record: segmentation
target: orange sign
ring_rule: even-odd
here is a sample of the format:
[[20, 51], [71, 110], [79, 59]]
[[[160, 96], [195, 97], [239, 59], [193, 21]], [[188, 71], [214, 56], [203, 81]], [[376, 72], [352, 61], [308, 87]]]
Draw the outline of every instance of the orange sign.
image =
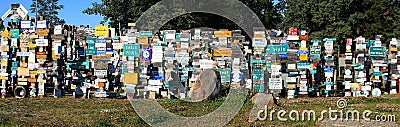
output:
[[39, 36], [48, 36], [49, 30], [47, 29], [43, 29], [45, 30], [36, 30], [35, 33]]
[[214, 56], [219, 56], [217, 57], [224, 56], [232, 56], [232, 50], [214, 50]]

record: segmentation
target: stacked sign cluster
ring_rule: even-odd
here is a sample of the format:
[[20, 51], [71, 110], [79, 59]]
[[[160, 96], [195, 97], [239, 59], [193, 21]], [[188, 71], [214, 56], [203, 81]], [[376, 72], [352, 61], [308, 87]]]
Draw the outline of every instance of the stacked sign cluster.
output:
[[[378, 37], [374, 40], [367, 41], [361, 37], [354, 39], [347, 39], [343, 65], [338, 62], [334, 45], [338, 41], [334, 38], [326, 38], [322, 40], [308, 40], [307, 31], [298, 32], [297, 28], [290, 28], [288, 36], [277, 37], [279, 32], [266, 30], [262, 28], [253, 28], [254, 35], [251, 43], [246, 41], [240, 30], [225, 30], [203, 29], [182, 30], [138, 31], [133, 27], [117, 37], [114, 28], [101, 25], [93, 28], [57, 25], [51, 28], [45, 20], [37, 20], [36, 29], [32, 29], [33, 23], [29, 20], [21, 20], [19, 28], [5, 29], [1, 31], [1, 71], [0, 75], [2, 96], [14, 96], [20, 98], [26, 97], [47, 96], [60, 97], [66, 95], [72, 95], [76, 97], [116, 97], [125, 96], [125, 88], [135, 88], [134, 98], [186, 98], [190, 89], [198, 83], [199, 75], [203, 70], [210, 69], [218, 72], [220, 83], [226, 86], [243, 87], [259, 92], [278, 93], [289, 98], [311, 96], [320, 96], [319, 89], [323, 89], [322, 94], [329, 95], [342, 91], [348, 96], [356, 96], [377, 95], [381, 94], [381, 90], [388, 90], [395, 95], [400, 75], [398, 65], [398, 43], [396, 39], [392, 39], [389, 46], [389, 54]], [[344, 79], [342, 84], [335, 82], [340, 76]]]

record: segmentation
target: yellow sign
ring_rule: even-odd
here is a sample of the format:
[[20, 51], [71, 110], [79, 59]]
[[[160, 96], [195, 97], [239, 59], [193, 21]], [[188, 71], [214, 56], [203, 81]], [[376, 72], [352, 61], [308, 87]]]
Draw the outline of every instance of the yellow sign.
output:
[[138, 43], [141, 44], [148, 44], [148, 37], [138, 37]]
[[265, 38], [266, 37], [265, 34], [254, 34], [254, 37], [252, 38]]
[[37, 75], [37, 71], [29, 71], [29, 74], [32, 76], [36, 76]]
[[299, 50], [308, 50], [308, 48], [304, 47], [300, 47]]
[[36, 44], [32, 44], [32, 42], [29, 43], [29, 48], [35, 48], [36, 46]]
[[296, 84], [288, 84], [287, 87], [289, 89], [295, 89], [296, 88]]
[[8, 66], [8, 61], [6, 60], [2, 60], [1, 65], [2, 66]]
[[7, 29], [3, 31], [2, 36], [4, 38], [10, 38], [9, 33], [9, 31]]
[[4, 76], [0, 76], [0, 80], [8, 80], [8, 77]]
[[232, 31], [214, 31], [214, 36], [217, 37], [231, 37], [232, 35]]
[[108, 32], [109, 34], [108, 30], [108, 26], [95, 26], [95, 36], [101, 36], [108, 37]]
[[137, 85], [138, 83], [138, 74], [136, 73], [125, 73], [124, 76], [124, 84], [130, 84]]
[[308, 60], [308, 55], [304, 54], [300, 54], [300, 58], [299, 56], [300, 60]]
[[18, 67], [17, 71], [17, 75], [20, 76], [28, 76], [29, 74], [29, 69], [27, 68]]
[[220, 57], [221, 56], [232, 56], [232, 50], [214, 50], [214, 56]]
[[36, 78], [30, 78], [29, 77], [28, 82], [36, 82]]
[[35, 33], [39, 36], [48, 36], [49, 30], [47, 29], [43, 29], [45, 30], [36, 30]]

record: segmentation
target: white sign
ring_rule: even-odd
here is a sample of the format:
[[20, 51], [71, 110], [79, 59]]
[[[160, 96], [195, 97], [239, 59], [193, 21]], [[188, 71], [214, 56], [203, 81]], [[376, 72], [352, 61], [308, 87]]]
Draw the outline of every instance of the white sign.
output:
[[270, 89], [282, 89], [283, 88], [282, 85], [282, 79], [280, 78], [270, 78], [269, 81], [269, 86], [268, 84], [269, 88]]
[[161, 62], [163, 61], [163, 47], [161, 46], [153, 46], [152, 48], [153, 52], [152, 55], [151, 59], [152, 57], [151, 61], [152, 63]]
[[94, 75], [97, 76], [103, 76], [107, 75], [107, 70], [94, 70]]
[[296, 69], [296, 64], [288, 64], [288, 69]]
[[252, 46], [255, 47], [265, 47], [267, 44], [266, 38], [253, 38], [253, 41]]
[[296, 79], [296, 77], [287, 77], [286, 80], [286, 82], [294, 83], [297, 82]]
[[56, 25], [58, 26], [55, 26], [54, 30], [54, 34], [57, 35], [62, 34], [62, 26], [60, 25]]
[[361, 86], [361, 91], [371, 91], [372, 90], [371, 86]]
[[37, 23], [37, 29], [46, 29], [47, 28], [47, 24], [46, 20], [38, 20]]
[[376, 97], [381, 95], [381, 90], [378, 88], [376, 88], [372, 90], [372, 94], [375, 98]]
[[30, 56], [30, 52], [17, 52], [17, 56]]
[[121, 43], [112, 43], [113, 47], [113, 49], [123, 49], [123, 44]]
[[98, 48], [106, 48], [106, 43], [95, 43], [95, 47]]
[[48, 39], [36, 39], [35, 42], [36, 42], [36, 46], [48, 46]]
[[27, 29], [31, 28], [31, 21], [29, 20], [21, 20], [21, 28], [23, 29]]
[[162, 81], [160, 80], [149, 80], [148, 83], [150, 85], [156, 85], [161, 86], [164, 84], [160, 82]]
[[213, 62], [213, 60], [202, 59], [198, 61], [200, 62], [200, 68], [205, 69], [207, 69], [212, 68]]

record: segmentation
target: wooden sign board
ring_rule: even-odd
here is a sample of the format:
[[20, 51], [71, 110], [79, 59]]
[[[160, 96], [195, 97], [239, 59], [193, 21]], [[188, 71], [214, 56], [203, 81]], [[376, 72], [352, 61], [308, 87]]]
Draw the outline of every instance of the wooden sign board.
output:
[[49, 30], [47, 29], [43, 29], [45, 30], [36, 30], [35, 33], [39, 36], [48, 36]]
[[138, 73], [125, 73], [124, 76], [124, 84], [132, 84], [137, 85], [138, 83]]
[[223, 56], [232, 56], [232, 50], [214, 50], [214, 56], [220, 57]]

